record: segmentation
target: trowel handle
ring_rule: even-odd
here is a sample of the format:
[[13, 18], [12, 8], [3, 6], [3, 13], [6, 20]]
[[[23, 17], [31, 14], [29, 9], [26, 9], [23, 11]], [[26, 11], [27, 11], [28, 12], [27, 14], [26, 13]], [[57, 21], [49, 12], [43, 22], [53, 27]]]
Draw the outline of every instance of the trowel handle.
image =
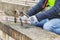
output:
[[21, 26], [23, 26], [23, 23], [21, 17], [20, 20]]

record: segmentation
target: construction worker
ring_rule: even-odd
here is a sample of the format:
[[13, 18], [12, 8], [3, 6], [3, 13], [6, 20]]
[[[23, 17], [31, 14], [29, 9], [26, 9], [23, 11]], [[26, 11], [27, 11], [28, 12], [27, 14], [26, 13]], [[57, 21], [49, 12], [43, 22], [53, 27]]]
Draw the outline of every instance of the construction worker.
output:
[[[31, 24], [41, 27], [46, 30], [53, 32], [57, 34], [60, 34], [60, 0], [40, 0], [37, 5], [36, 5], [29, 10], [26, 15], [23, 15], [27, 18], [26, 19], [29, 19], [30, 23]], [[47, 11], [41, 11], [45, 9]], [[30, 18], [28, 18], [28, 17], [29, 17]], [[22, 18], [22, 20], [23, 20], [23, 19]]]

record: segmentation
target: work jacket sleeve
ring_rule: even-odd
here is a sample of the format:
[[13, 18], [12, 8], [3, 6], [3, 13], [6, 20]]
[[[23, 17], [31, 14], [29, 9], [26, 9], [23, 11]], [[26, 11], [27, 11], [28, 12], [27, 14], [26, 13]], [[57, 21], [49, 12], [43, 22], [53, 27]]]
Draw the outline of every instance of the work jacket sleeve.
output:
[[57, 0], [54, 6], [49, 10], [36, 14], [36, 16], [39, 22], [40, 21], [44, 19], [48, 19], [46, 18], [51, 19], [56, 18], [60, 18], [60, 0]]
[[45, 3], [48, 1], [46, 0], [41, 0], [36, 4], [38, 5], [36, 5], [30, 9], [27, 13], [27, 15], [32, 16], [36, 14], [42, 10], [44, 9]]

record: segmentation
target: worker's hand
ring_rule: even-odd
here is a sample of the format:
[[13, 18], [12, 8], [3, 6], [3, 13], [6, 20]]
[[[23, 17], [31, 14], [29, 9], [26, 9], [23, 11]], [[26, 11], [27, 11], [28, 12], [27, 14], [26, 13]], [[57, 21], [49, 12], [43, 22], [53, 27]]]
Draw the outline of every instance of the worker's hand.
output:
[[39, 21], [37, 19], [36, 16], [32, 16], [28, 18], [27, 16], [22, 16], [24, 17], [21, 17], [23, 23], [33, 24]]
[[21, 17], [23, 23], [27, 23], [27, 22], [29, 18], [30, 17], [28, 17], [25, 15]]
[[33, 24], [39, 21], [37, 20], [36, 16], [30, 16], [32, 17], [28, 17], [30, 18], [28, 19], [30, 24]]
[[28, 19], [28, 17], [24, 15], [24, 16], [21, 17], [22, 20], [24, 20]]

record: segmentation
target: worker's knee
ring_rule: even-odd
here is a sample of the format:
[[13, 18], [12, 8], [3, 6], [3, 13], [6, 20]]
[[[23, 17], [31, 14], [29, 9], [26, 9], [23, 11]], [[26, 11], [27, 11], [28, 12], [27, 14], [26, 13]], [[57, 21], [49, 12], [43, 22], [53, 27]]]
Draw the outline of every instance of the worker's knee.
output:
[[56, 30], [59, 29], [60, 29], [60, 19], [53, 19], [44, 24], [43, 29], [51, 31], [57, 33], [55, 32], [60, 33], [57, 31], [60, 31], [60, 30]]

